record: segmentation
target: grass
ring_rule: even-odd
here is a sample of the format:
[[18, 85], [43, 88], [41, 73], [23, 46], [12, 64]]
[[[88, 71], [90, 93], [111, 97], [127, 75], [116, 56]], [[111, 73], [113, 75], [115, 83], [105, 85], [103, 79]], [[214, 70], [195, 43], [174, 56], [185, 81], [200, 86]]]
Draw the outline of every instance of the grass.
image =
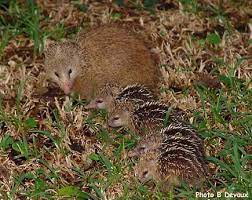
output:
[[[212, 193], [223, 192], [220, 199], [225, 199], [224, 192], [237, 193], [247, 193], [252, 197], [252, 139], [252, 105], [251, 74], [250, 68], [252, 60], [250, 55], [251, 45], [246, 31], [237, 31], [236, 27], [247, 23], [250, 3], [238, 3], [234, 1], [221, 5], [214, 1], [206, 6], [197, 0], [183, 0], [169, 4], [162, 1], [130, 1], [126, 3], [120, 0], [113, 3], [82, 4], [81, 1], [72, 1], [66, 5], [46, 4], [41, 1], [10, 1], [0, 1], [0, 55], [1, 59], [0, 70], [0, 161], [0, 199], [140, 199], [195, 199], [195, 192], [208, 192]], [[66, 38], [73, 38], [80, 29], [90, 24], [97, 24], [101, 22], [122, 21], [126, 18], [135, 18], [137, 24], [142, 17], [145, 27], [152, 27], [149, 34], [157, 41], [165, 83], [162, 88], [162, 101], [177, 105], [191, 116], [190, 121], [204, 140], [210, 174], [206, 185], [201, 189], [189, 187], [186, 183], [166, 193], [162, 193], [158, 184], [152, 187], [140, 183], [134, 176], [133, 167], [137, 161], [127, 158], [127, 152], [134, 147], [139, 139], [138, 135], [129, 130], [116, 131], [105, 128], [106, 111], [88, 113], [82, 108], [87, 102], [77, 99], [43, 97], [39, 98], [34, 95], [43, 81], [43, 59], [42, 54], [46, 39], [59, 40]], [[234, 16], [240, 19], [239, 24], [232, 20]], [[208, 80], [206, 74], [213, 78]], [[178, 3], [182, 6], [180, 11]], [[109, 8], [112, 12], [107, 12]]]

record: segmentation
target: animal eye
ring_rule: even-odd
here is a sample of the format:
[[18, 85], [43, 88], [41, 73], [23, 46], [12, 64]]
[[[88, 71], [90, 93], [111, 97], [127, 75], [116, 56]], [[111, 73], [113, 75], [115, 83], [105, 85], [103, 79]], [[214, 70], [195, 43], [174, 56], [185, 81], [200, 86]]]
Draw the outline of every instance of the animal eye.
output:
[[147, 176], [148, 172], [147, 170], [143, 172], [143, 175], [144, 177]]
[[119, 116], [117, 116], [112, 119], [114, 120], [119, 120]]
[[97, 101], [96, 99], [96, 103], [101, 104], [99, 103], [103, 103], [103, 100], [102, 99], [98, 99]]
[[72, 69], [69, 69], [68, 74], [70, 75], [72, 73]]
[[130, 110], [126, 107], [122, 109], [124, 110], [122, 111], [128, 112]]
[[59, 78], [59, 74], [56, 72], [55, 71], [55, 75]]
[[139, 149], [142, 153], [143, 152], [146, 150], [146, 146], [140, 146]]

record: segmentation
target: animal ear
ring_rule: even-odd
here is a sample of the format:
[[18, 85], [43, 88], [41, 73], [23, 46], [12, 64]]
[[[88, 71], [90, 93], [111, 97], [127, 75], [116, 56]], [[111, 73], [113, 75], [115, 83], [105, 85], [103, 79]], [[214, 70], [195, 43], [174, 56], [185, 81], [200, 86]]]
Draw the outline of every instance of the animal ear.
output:
[[44, 54], [47, 55], [55, 54], [57, 45], [57, 42], [47, 39], [45, 42], [44, 47]]
[[115, 85], [110, 83], [107, 83], [104, 88], [104, 91], [109, 95], [112, 97], [113, 97], [117, 96], [119, 92], [119, 88]]
[[129, 112], [129, 108], [125, 107], [123, 109], [124, 112]]
[[117, 96], [118, 95], [120, 90], [118, 89], [120, 88], [114, 85], [112, 86], [111, 87], [111, 92], [112, 96]]

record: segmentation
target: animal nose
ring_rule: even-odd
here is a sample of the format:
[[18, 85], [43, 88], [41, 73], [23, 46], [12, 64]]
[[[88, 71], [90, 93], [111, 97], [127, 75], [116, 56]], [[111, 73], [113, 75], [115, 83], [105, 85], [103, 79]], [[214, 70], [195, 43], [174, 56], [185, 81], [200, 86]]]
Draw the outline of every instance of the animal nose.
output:
[[111, 119], [108, 119], [107, 125], [110, 127], [114, 128], [114, 125]]
[[67, 83], [65, 84], [63, 89], [64, 93], [68, 95], [71, 91], [72, 87], [72, 84], [71, 83]]
[[85, 109], [95, 109], [96, 107], [96, 105], [94, 101], [92, 101], [87, 105], [86, 104]]

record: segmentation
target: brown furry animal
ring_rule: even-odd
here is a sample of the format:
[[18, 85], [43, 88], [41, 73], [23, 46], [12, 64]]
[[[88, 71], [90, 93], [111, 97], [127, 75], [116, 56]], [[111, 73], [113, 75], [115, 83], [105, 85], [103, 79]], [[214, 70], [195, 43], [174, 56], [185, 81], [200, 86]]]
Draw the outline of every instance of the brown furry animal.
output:
[[158, 87], [160, 72], [148, 47], [138, 36], [131, 31], [118, 25], [106, 25], [92, 29], [85, 33], [80, 34], [75, 42], [69, 42], [69, 41], [57, 44], [50, 44], [45, 52], [45, 67], [48, 74], [60, 87], [67, 94], [73, 91], [80, 93], [81, 98], [89, 99], [102, 89], [107, 83], [112, 83], [122, 87], [132, 84], [138, 83], [147, 86], [148, 88], [156, 90]]

